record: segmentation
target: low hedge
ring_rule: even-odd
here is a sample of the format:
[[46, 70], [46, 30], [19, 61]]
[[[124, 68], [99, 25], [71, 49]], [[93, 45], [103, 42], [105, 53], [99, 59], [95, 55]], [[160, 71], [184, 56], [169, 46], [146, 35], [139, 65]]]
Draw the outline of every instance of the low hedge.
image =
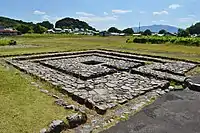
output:
[[192, 38], [186, 37], [188, 38], [180, 37], [164, 37], [148, 36], [141, 36], [139, 37], [133, 37], [133, 39], [130, 39], [126, 42], [129, 43], [131, 42], [136, 43], [143, 43], [158, 44], [164, 44], [168, 43], [177, 44], [185, 45], [194, 46], [200, 46], [200, 38]]

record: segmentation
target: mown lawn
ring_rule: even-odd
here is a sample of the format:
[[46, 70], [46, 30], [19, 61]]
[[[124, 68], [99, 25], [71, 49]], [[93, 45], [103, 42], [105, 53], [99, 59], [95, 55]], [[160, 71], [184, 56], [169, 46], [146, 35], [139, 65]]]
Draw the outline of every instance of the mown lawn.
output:
[[131, 37], [110, 37], [88, 36], [79, 36], [59, 35], [23, 35], [25, 36], [21, 36], [10, 38], [16, 40], [18, 43], [26, 46], [30, 45], [34, 46], [38, 46], [39, 47], [11, 48], [0, 48], [0, 55], [12, 55], [26, 53], [34, 53], [47, 52], [68, 51], [74, 51], [92, 49], [108, 49], [117, 50], [135, 53], [140, 53], [154, 55], [166, 56], [170, 57], [174, 57], [183, 59], [187, 59], [196, 61], [200, 61], [200, 47], [171, 44], [144, 44], [126, 43], [126, 39]]
[[30, 84], [33, 79], [28, 79], [21, 75], [21, 73], [14, 69], [13, 68], [7, 69], [1, 66], [0, 67], [0, 102], [1, 100], [0, 109], [0, 133], [28, 133], [39, 132], [42, 128], [46, 127], [49, 123], [50, 122], [55, 119], [64, 119], [64, 118], [69, 112], [68, 112], [62, 108], [57, 106], [53, 104], [54, 99], [42, 93], [35, 87]]

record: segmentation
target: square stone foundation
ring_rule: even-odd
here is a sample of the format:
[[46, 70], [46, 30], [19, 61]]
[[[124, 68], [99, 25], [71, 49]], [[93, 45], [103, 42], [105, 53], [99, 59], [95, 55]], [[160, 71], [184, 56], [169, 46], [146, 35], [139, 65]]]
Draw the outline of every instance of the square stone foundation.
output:
[[[176, 61], [172, 60], [153, 57], [122, 53], [96, 50], [97, 51], [72, 52], [36, 55], [24, 56], [10, 58], [6, 59], [8, 63], [25, 72], [32, 75], [39, 77], [39, 78], [51, 83], [53, 85], [61, 87], [63, 93], [67, 94], [79, 103], [84, 104], [89, 108], [93, 108], [97, 110], [98, 113], [102, 113], [108, 109], [124, 103], [136, 97], [157, 89], [165, 89], [169, 87], [169, 81], [174, 80], [179, 82], [183, 82], [185, 78], [184, 73], [197, 66], [195, 65], [197, 64], [180, 61]], [[148, 64], [149, 60], [152, 64]]]

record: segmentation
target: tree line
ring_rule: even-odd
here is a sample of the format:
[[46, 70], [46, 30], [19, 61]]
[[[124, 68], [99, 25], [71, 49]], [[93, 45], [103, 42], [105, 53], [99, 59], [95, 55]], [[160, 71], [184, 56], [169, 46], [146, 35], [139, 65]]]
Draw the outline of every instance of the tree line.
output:
[[[43, 33], [48, 30], [46, 29], [50, 29], [54, 28], [54, 25], [48, 21], [42, 21], [44, 22], [34, 24], [33, 22], [24, 22], [20, 20], [16, 20], [4, 17], [0, 17], [0, 26], [9, 27], [11, 27], [17, 30], [23, 34], [28, 33]], [[92, 27], [88, 24], [86, 22], [71, 18], [63, 18], [65, 19], [58, 20], [55, 25], [56, 28], [68, 28], [73, 29], [77, 28], [82, 29], [80, 28], [85, 29], [96, 31], [96, 29]], [[179, 29], [177, 33], [178, 36], [183, 37], [188, 37], [189, 35], [200, 34], [200, 22], [197, 23], [185, 29]], [[127, 28], [123, 30], [120, 30], [115, 27], [112, 27], [107, 30], [108, 32], [121, 33], [125, 33], [129, 35], [133, 34], [134, 32], [132, 28]], [[150, 35], [153, 33], [148, 29], [143, 32], [139, 32], [143, 35]], [[168, 33], [168, 32], [164, 30], [160, 30], [159, 33], [160, 34], [164, 34]]]
[[42, 21], [44, 22], [34, 24], [33, 22], [25, 22], [21, 20], [16, 20], [4, 17], [0, 17], [0, 25], [8, 28], [9, 27], [13, 27], [11, 28], [15, 29], [23, 34], [28, 33], [44, 33], [44, 32], [48, 30], [46, 29], [50, 29], [54, 27], [55, 26], [48, 21]]
[[[177, 36], [180, 37], [189, 37], [189, 35], [193, 35], [195, 34], [200, 35], [200, 22], [196, 23], [196, 24], [189, 27], [185, 29], [178, 29]], [[130, 35], [135, 33], [134, 32], [132, 28], [128, 28], [123, 30], [120, 30], [115, 27], [112, 27], [108, 29], [108, 32], [121, 33], [125, 33]], [[151, 35], [152, 35], [152, 31], [148, 29], [144, 30], [146, 31], [140, 31], [139, 33], [146, 36]], [[160, 34], [165, 34], [169, 33], [169, 32], [163, 29], [162, 29], [157, 33]]]

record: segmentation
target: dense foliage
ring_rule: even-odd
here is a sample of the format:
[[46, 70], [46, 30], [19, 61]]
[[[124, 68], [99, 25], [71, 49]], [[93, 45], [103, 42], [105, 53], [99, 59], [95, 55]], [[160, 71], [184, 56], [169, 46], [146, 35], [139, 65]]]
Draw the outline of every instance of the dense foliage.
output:
[[40, 34], [44, 33], [47, 29], [44, 27], [38, 24], [37, 24], [33, 26], [33, 29], [34, 33], [39, 33]]
[[44, 21], [40, 23], [36, 23], [39, 25], [48, 29], [53, 29], [54, 27], [54, 25], [48, 21]]
[[73, 29], [77, 28], [82, 29], [80, 28], [85, 29], [92, 30], [96, 31], [96, 29], [90, 26], [85, 22], [81, 21], [77, 19], [69, 18], [65, 18], [63, 19], [62, 19], [56, 22], [55, 27], [57, 28], [61, 28], [65, 29], [66, 28]]
[[188, 30], [180, 29], [178, 29], [178, 35], [177, 33], [178, 37], [188, 37], [189, 35], [189, 34]]
[[163, 29], [159, 31], [158, 34], [166, 34], [167, 32], [167, 31]]
[[0, 25], [6, 27], [14, 27], [14, 28], [20, 25], [25, 25], [32, 26], [35, 25], [31, 22], [24, 22], [21, 20], [17, 20], [4, 17], [0, 17]]
[[126, 28], [128, 29], [124, 29], [122, 32], [127, 34], [128, 35], [134, 34], [134, 32], [132, 28]]
[[147, 29], [148, 30], [145, 30], [142, 34], [146, 36], [147, 36], [152, 34], [151, 30]]
[[200, 34], [200, 22], [196, 23], [195, 25], [193, 25], [190, 27], [186, 29], [190, 34]]
[[45, 23], [34, 24], [31, 22], [24, 22], [20, 20], [16, 20], [8, 18], [2, 17], [0, 17], [0, 25], [6, 27], [11, 27], [17, 30], [23, 34], [28, 33], [44, 33], [47, 29], [40, 24], [44, 24]]
[[159, 44], [163, 44], [167, 43], [172, 44], [178, 44], [192, 46], [200, 46], [200, 38], [196, 38], [182, 37], [170, 37], [162, 36], [164, 37], [154, 36], [142, 36], [138, 37], [134, 37], [133, 39], [130, 39], [126, 42], [142, 43]]
[[121, 31], [115, 27], [110, 27], [108, 30], [108, 32], [115, 33], [121, 33]]

